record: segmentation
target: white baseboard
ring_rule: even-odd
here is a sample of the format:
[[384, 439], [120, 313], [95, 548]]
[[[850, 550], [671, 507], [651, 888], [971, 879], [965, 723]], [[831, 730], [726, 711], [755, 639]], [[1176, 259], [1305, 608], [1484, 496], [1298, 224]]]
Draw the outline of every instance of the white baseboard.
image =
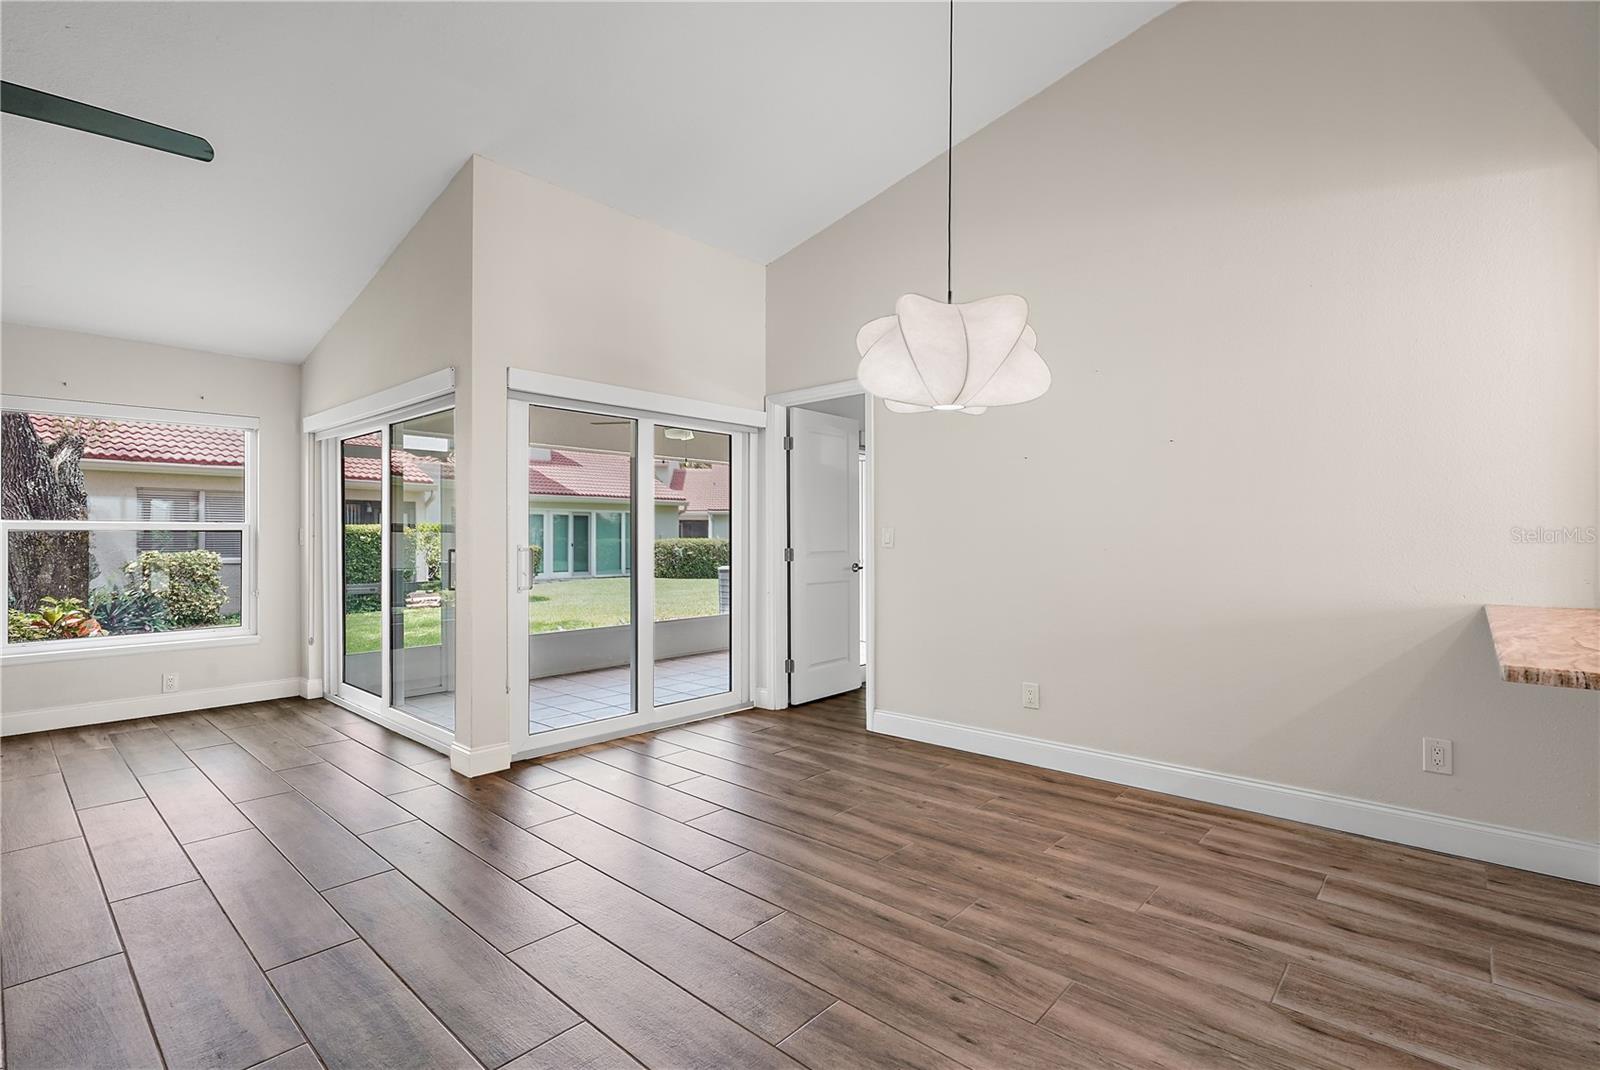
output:
[[301, 695], [304, 681], [298, 677], [222, 687], [188, 690], [167, 694], [144, 695], [110, 701], [48, 707], [0, 714], [0, 735], [11, 735], [127, 720]]
[[309, 678], [303, 680], [300, 693], [301, 697], [308, 699], [317, 699], [323, 697], [324, 692], [322, 678]]
[[879, 709], [868, 713], [868, 730], [904, 738], [1287, 819], [1384, 840], [1600, 885], [1600, 844], [1569, 839], [1093, 749]]
[[510, 743], [506, 742], [477, 748], [470, 748], [457, 744], [452, 744], [450, 752], [451, 767], [453, 771], [469, 777], [474, 777], [510, 768], [512, 753]]

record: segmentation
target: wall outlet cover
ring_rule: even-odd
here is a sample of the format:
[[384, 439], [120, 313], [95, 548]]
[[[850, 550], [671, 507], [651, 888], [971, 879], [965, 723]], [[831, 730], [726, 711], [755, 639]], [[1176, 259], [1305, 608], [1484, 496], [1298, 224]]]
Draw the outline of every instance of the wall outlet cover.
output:
[[1434, 738], [1424, 738], [1424, 763], [1423, 768], [1425, 772], [1446, 775], [1453, 775], [1453, 745], [1451, 740]]
[[1022, 707], [1028, 709], [1040, 709], [1040, 689], [1037, 683], [1023, 682], [1022, 687]]
[[162, 693], [173, 693], [179, 691], [179, 675], [175, 672], [172, 672], [163, 674], [162, 681]]

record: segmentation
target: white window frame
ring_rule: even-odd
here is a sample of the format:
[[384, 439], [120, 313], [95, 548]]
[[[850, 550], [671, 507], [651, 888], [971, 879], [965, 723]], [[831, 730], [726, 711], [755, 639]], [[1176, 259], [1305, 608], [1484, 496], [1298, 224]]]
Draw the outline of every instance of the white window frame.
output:
[[240, 590], [240, 625], [87, 639], [44, 640], [15, 644], [0, 633], [0, 662], [7, 664], [79, 659], [150, 651], [259, 642], [257, 615], [258, 589], [258, 418], [245, 416], [0, 394], [0, 408], [9, 411], [139, 422], [239, 429], [244, 435], [243, 483], [244, 515], [242, 523], [170, 522], [157, 525], [152, 521], [34, 520], [0, 518], [0, 576], [5, 576], [9, 603], [9, 544], [11, 532], [46, 531], [84, 532], [195, 531], [241, 531]]
[[[197, 515], [203, 519], [208, 516], [207, 500], [210, 495], [232, 496], [232, 492], [210, 491], [202, 488], [192, 489], [158, 486], [136, 486], [135, 491], [136, 496], [143, 494], [195, 495]], [[139, 523], [146, 525], [140, 530], [147, 531], [161, 531], [180, 530], [167, 523], [139, 518]], [[222, 565], [243, 565], [242, 540], [240, 556], [219, 555]], [[197, 541], [196, 549], [206, 549], [204, 537]], [[239, 530], [235, 527], [226, 530]]]

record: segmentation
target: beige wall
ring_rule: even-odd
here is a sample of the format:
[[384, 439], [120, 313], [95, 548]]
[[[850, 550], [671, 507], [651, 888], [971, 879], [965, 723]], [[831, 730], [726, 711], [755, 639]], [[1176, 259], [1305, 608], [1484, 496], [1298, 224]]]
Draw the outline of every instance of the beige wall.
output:
[[510, 712], [506, 699], [508, 547], [506, 524], [506, 370], [513, 367], [757, 408], [764, 398], [764, 270], [756, 264], [705, 246], [476, 156], [465, 166], [307, 360], [302, 404], [307, 413], [359, 398], [443, 367], [456, 368], [458, 506], [460, 559], [456, 742], [462, 749], [485, 750], [509, 741]]
[[[309, 415], [446, 368], [455, 369], [458, 395], [457, 429], [467, 426], [470, 405], [472, 265], [471, 261], [472, 163], [470, 159], [456, 174], [303, 363], [302, 412]], [[321, 613], [312, 643], [305, 645], [305, 673], [311, 679], [324, 677]], [[323, 578], [319, 552], [308, 555], [307, 598], [320, 605]], [[457, 434], [458, 467], [472, 463], [469, 435]], [[302, 442], [306, 480], [318, 481], [309, 443]], [[457, 691], [458, 718], [470, 704], [469, 686], [464, 683]], [[471, 593], [461, 590], [459, 608], [463, 619], [470, 603]], [[467, 502], [463, 493], [457, 508], [464, 514]], [[467, 626], [462, 625], [457, 641], [466, 640]]]
[[[699, 243], [477, 156], [473, 161], [472, 271], [473, 317], [472, 403], [481, 413], [503, 413], [508, 369], [512, 367], [758, 409], [764, 398], [764, 271], [762, 266]], [[462, 532], [463, 589], [493, 591], [503, 604], [510, 577], [504, 506], [504, 468], [485, 464], [468, 466], [462, 479], [474, 504]], [[507, 667], [505, 612], [496, 617], [464, 615], [460, 676], [503, 698]], [[475, 456], [504, 457], [507, 446], [505, 419], [502, 414], [475, 421], [470, 434]], [[472, 745], [479, 748], [509, 739], [509, 710], [498, 705], [473, 716]]]
[[447, 367], [465, 370], [470, 358], [472, 177], [470, 161], [455, 176], [303, 363], [303, 411], [314, 413]]
[[[1169, 12], [964, 143], [956, 152], [956, 298], [1023, 293], [1056, 383], [1041, 401], [976, 417], [879, 414], [877, 523], [897, 528], [897, 548], [878, 553], [878, 707], [1588, 841], [1600, 838], [1600, 700], [1590, 693], [1500, 683], [1480, 606], [1488, 602], [1596, 606], [1596, 546], [1517, 544], [1512, 527], [1596, 525], [1597, 201], [1595, 5], [1190, 4]], [[852, 377], [855, 331], [904, 291], [943, 292], [943, 167], [922, 169], [768, 268], [768, 388], [775, 391]], [[1455, 740], [1455, 776], [1421, 773], [1423, 735]], [[1020, 709], [1019, 682], [1042, 684], [1043, 710]]]
[[475, 361], [492, 369], [514, 367], [690, 397], [705, 401], [759, 408], [764, 398], [764, 268], [480, 157], [474, 166], [473, 319]]
[[[0, 339], [0, 390], [12, 394], [259, 417], [259, 560], [258, 642], [247, 645], [131, 654], [29, 664], [13, 663], [0, 668], [0, 708], [5, 718], [46, 709], [159, 698], [163, 673], [179, 672], [181, 689], [174, 702], [190, 701], [199, 692], [275, 684], [277, 694], [297, 693], [300, 679], [299, 502], [299, 367], [57, 330], [5, 324]], [[99, 720], [125, 716], [115, 705], [98, 709]], [[246, 700], [218, 692], [204, 706]]]

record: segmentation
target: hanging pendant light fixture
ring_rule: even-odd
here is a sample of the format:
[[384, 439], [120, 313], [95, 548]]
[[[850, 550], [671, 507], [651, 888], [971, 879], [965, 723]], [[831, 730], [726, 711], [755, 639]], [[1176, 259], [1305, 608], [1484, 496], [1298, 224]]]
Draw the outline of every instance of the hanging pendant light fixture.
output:
[[1050, 370], [1036, 351], [1037, 337], [1028, 323], [1027, 301], [1016, 295], [996, 296], [958, 304], [953, 302], [953, 79], [955, 2], [951, 0], [947, 116], [947, 293], [944, 303], [913, 293], [899, 297], [893, 315], [873, 320], [859, 330], [856, 342], [861, 358], [857, 378], [866, 392], [883, 399], [888, 409], [898, 412], [955, 411], [976, 415], [992, 406], [1022, 403], [1043, 395], [1051, 384]]

